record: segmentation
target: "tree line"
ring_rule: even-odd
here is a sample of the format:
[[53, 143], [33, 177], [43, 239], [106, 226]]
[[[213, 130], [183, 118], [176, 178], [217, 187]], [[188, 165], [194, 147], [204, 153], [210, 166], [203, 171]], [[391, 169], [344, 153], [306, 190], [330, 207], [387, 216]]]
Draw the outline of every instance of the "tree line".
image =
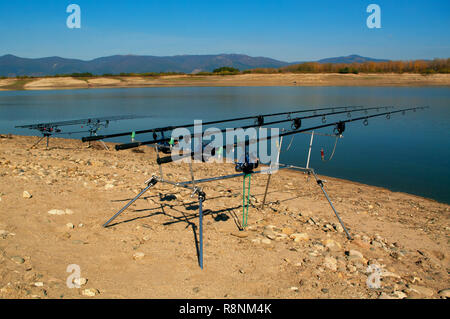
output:
[[423, 74], [446, 73], [450, 73], [450, 58], [445, 59], [423, 60], [401, 61], [394, 61], [378, 62], [370, 61], [362, 63], [327, 63], [309, 62], [286, 66], [279, 68], [258, 68], [244, 71], [244, 73], [321, 73], [339, 73], [344, 74], [351, 73], [355, 74], [362, 73], [416, 73]]

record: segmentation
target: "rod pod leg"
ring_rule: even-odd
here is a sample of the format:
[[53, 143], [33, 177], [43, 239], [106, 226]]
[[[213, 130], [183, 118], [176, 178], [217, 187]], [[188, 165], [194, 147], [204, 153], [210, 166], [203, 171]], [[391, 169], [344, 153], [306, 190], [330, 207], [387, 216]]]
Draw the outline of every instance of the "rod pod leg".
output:
[[156, 178], [157, 177], [153, 177], [148, 181], [147, 182], [147, 187], [143, 189], [140, 193], [129, 202], [113, 216], [102, 226], [105, 227], [105, 228], [124, 211], [139, 198], [150, 188], [155, 185], [158, 181]]
[[317, 177], [313, 171], [313, 174], [315, 178], [317, 183], [321, 188], [321, 189], [330, 205], [334, 212], [339, 222], [343, 228], [346, 234], [348, 239], [351, 240], [352, 238], [348, 231], [347, 230], [338, 213], [334, 207], [327, 193], [324, 188], [323, 181], [317, 178]]
[[261, 207], [261, 209], [263, 209], [265, 205], [266, 201], [266, 199], [268, 191], [269, 185], [271, 178], [272, 174], [270, 174], [272, 173], [268, 174], [268, 177], [265, 189], [265, 191], [262, 204]]
[[203, 208], [202, 206], [204, 201], [206, 197], [205, 193], [202, 191], [198, 191], [199, 211], [199, 264], [201, 269], [203, 270]]
[[39, 140], [34, 144], [29, 148], [32, 149], [36, 147], [45, 137], [46, 136], [41, 136], [43, 137], [39, 138]]
[[[248, 215], [248, 208], [250, 201], [250, 191], [251, 177], [251, 173], [249, 173], [243, 176], [243, 215], [242, 230], [244, 230], [247, 225]], [[247, 194], [246, 191], [246, 180], [248, 177], [248, 185]]]

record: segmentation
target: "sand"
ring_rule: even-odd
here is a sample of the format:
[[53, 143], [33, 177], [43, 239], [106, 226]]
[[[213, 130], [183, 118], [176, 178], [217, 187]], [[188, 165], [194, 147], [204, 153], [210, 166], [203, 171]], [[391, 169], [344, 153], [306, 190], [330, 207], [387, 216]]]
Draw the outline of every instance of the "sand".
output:
[[[195, 238], [198, 234], [197, 201], [187, 191], [169, 185], [157, 184], [117, 219], [113, 227], [102, 229], [102, 224], [142, 189], [145, 181], [158, 172], [153, 149], [144, 146], [138, 153], [131, 151], [106, 151], [96, 144], [89, 149], [81, 141], [51, 138], [49, 151], [42, 143], [36, 149], [28, 150], [38, 137], [4, 136], [0, 140], [0, 298], [372, 298], [443, 298], [449, 286], [449, 228], [450, 206], [420, 197], [324, 176], [328, 192], [354, 239], [347, 239], [316, 183], [305, 174], [285, 170], [273, 175], [266, 207], [262, 209], [261, 204], [267, 175], [252, 176], [252, 195], [247, 230], [239, 231], [242, 213], [242, 179], [233, 179], [203, 185], [206, 193], [204, 225], [204, 270], [198, 266]], [[235, 172], [231, 165], [193, 164], [196, 177], [208, 177]], [[170, 163], [164, 167], [166, 177], [175, 180], [189, 180], [187, 164]], [[68, 266], [73, 264], [81, 268], [81, 288], [67, 288]], [[370, 288], [366, 283], [375, 264], [379, 267], [380, 288]]]
[[223, 76], [205, 76], [177, 75], [153, 77], [122, 77], [118, 76], [77, 79], [68, 77], [54, 78], [39, 78], [26, 80], [24, 84], [12, 82], [22, 80], [0, 80], [0, 90], [15, 90], [19, 89], [32, 90], [66, 89], [97, 88], [140, 87], [165, 87], [200, 86], [215, 86], [219, 87], [228, 86], [450, 86], [450, 74], [421, 75], [417, 74], [306, 74], [296, 74], [288, 73], [286, 74], [246, 74]]
[[88, 85], [86, 81], [81, 80], [68, 77], [66, 78], [47, 78], [37, 79], [30, 82], [24, 85], [25, 90], [42, 90], [49, 89], [72, 88], [87, 88]]

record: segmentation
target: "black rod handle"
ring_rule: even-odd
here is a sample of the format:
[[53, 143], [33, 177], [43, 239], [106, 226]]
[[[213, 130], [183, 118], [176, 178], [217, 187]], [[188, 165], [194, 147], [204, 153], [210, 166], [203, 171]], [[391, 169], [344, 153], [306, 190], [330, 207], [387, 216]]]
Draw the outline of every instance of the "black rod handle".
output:
[[115, 149], [118, 151], [119, 150], [123, 150], [138, 147], [143, 144], [139, 143], [141, 142], [135, 142], [133, 143], [121, 144], [115, 145]]
[[96, 136], [92, 136], [82, 137], [82, 142], [86, 142], [100, 140], [105, 138], [107, 136], [103, 135], [98, 135]]
[[171, 156], [165, 156], [167, 157], [157, 158], [157, 163], [158, 165], [165, 164], [173, 162], [173, 160]]

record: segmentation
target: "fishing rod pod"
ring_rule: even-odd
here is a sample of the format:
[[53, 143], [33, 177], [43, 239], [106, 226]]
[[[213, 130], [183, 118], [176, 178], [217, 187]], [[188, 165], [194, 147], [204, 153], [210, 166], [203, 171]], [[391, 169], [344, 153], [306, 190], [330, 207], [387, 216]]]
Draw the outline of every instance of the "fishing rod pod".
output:
[[[312, 115], [294, 118], [295, 119], [289, 118], [270, 122], [262, 123], [261, 126], [265, 126], [283, 123], [287, 122], [292, 121], [291, 128], [293, 129], [297, 129], [301, 127], [302, 121], [304, 119], [308, 119], [328, 116], [340, 114], [344, 113], [366, 111], [380, 108], [378, 107], [373, 107], [371, 108], [359, 109], [339, 111], [327, 113], [323, 113], [319, 114], [315, 113]], [[117, 150], [124, 150], [141, 146], [145, 145], [162, 143], [166, 142], [170, 140], [170, 138], [166, 138], [162, 137], [164, 138], [146, 141], [138, 142], [134, 142], [116, 145], [115, 148]], [[260, 126], [255, 123], [255, 124], [244, 126], [240, 128], [246, 129]], [[209, 136], [203, 133], [193, 134], [195, 135], [189, 134], [194, 138], [204, 136]], [[226, 133], [227, 129], [223, 129], [219, 132]], [[207, 122], [202, 125], [206, 125], [213, 122]], [[191, 127], [195, 125], [190, 124]], [[93, 136], [96, 137], [102, 137], [100, 136]], [[215, 133], [210, 133], [210, 135], [213, 134]], [[330, 107], [326, 109], [331, 109]]]
[[[345, 130], [345, 124], [348, 123], [358, 121], [368, 121], [368, 118], [378, 117], [382, 116], [389, 115], [396, 113], [410, 111], [415, 111], [419, 109], [424, 109], [429, 107], [427, 106], [423, 107], [416, 107], [393, 111], [381, 113], [339, 121], [327, 124], [324, 124], [316, 126], [298, 130], [294, 130], [282, 133], [275, 136], [270, 136], [263, 138], [259, 138], [250, 142], [249, 140], [245, 141], [245, 146], [255, 143], [260, 141], [269, 140], [276, 137], [277, 138], [286, 136], [315, 130], [327, 127], [335, 126], [334, 131], [335, 135], [341, 135]], [[157, 161], [158, 164], [165, 164], [173, 162], [172, 156], [166, 156], [168, 157], [158, 158]], [[190, 154], [184, 154], [177, 156], [181, 159], [188, 157], [193, 157], [195, 154], [195, 152], [191, 152]], [[221, 146], [223, 150], [236, 147], [238, 143]]]

